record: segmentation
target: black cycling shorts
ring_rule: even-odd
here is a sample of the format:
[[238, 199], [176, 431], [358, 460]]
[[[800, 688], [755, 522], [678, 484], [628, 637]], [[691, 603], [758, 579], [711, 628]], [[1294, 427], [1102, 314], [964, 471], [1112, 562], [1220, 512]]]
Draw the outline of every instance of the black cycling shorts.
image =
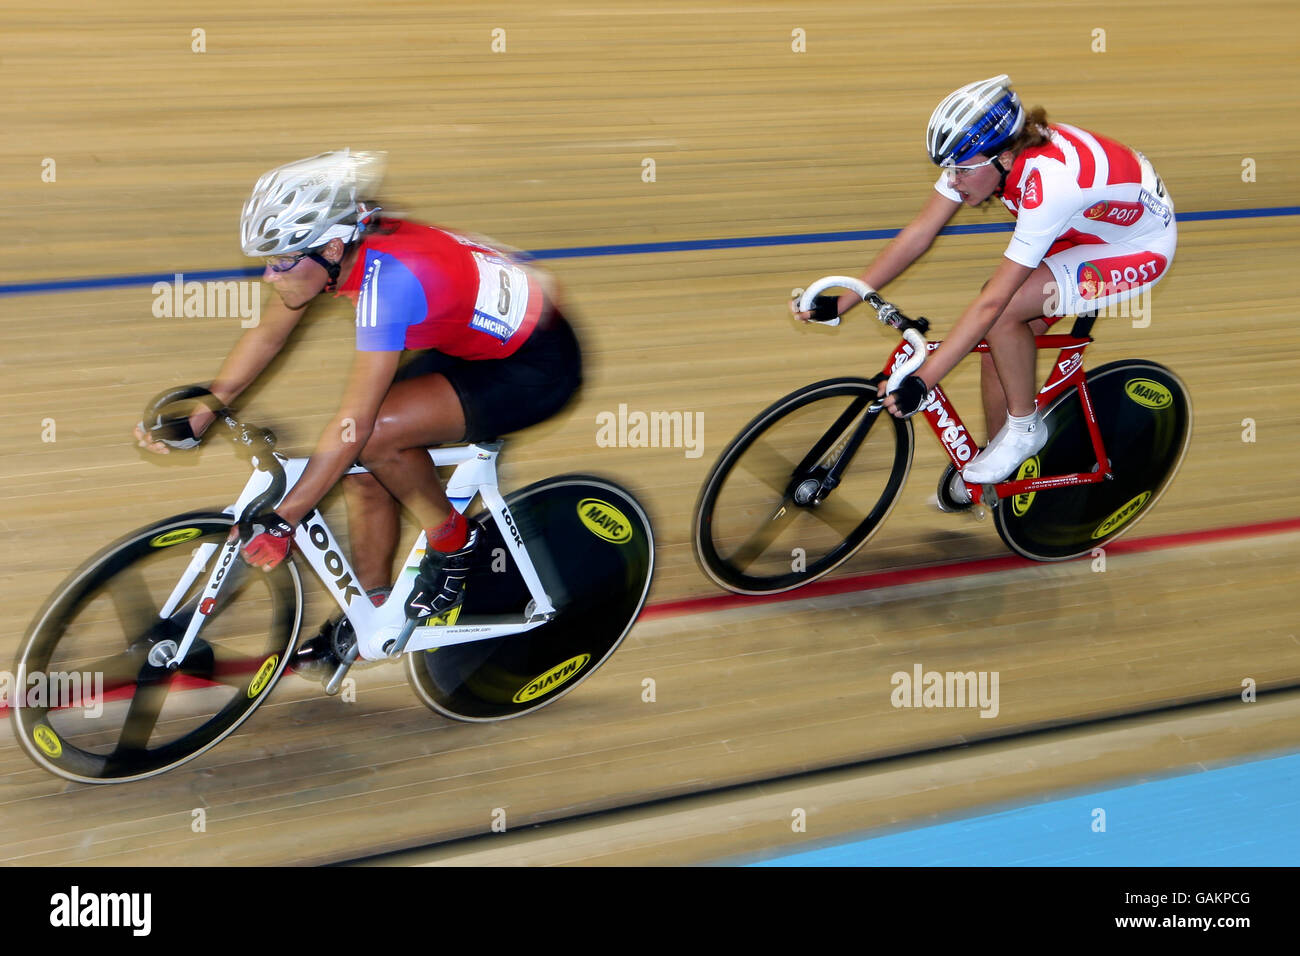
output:
[[581, 383], [581, 354], [577, 340], [569, 324], [560, 313], [547, 310], [523, 346], [507, 358], [494, 360], [468, 360], [450, 356], [432, 349], [415, 352], [397, 372], [395, 382], [435, 373], [446, 377], [458, 394], [466, 422], [465, 442], [489, 441], [540, 422], [554, 415], [569, 401]]

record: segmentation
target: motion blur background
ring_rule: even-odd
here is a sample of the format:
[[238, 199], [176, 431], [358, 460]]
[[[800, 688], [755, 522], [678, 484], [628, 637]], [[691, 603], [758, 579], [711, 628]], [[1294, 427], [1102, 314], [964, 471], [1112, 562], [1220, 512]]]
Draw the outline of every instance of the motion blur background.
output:
[[[694, 862], [799, 849], [843, 834], [917, 825], [982, 807], [1300, 746], [1296, 701], [1281, 690], [1300, 681], [1293, 589], [1297, 552], [1294, 260], [1298, 11], [1291, 2], [709, 3], [371, 3], [280, 8], [240, 1], [169, 4], [0, 3], [0, 184], [9, 209], [0, 297], [0, 530], [0, 655], [7, 665], [38, 606], [67, 572], [104, 543], [158, 516], [228, 503], [245, 471], [221, 441], [187, 461], [145, 459], [129, 437], [145, 400], [166, 386], [209, 380], [240, 332], [238, 318], [155, 318], [152, 282], [180, 273], [248, 270], [237, 241], [238, 211], [257, 177], [273, 165], [341, 146], [389, 151], [385, 210], [543, 252], [572, 304], [587, 363], [582, 397], [553, 421], [514, 436], [501, 463], [506, 487], [562, 471], [605, 473], [634, 489], [651, 511], [660, 547], [650, 610], [612, 661], [573, 695], [528, 719], [489, 726], [451, 724], [418, 705], [396, 666], [362, 672], [357, 702], [345, 704], [290, 676], [238, 735], [183, 769], [145, 784], [94, 788], [63, 784], [32, 766], [0, 730], [0, 860], [25, 863], [322, 863], [422, 845], [459, 862]], [[902, 227], [925, 201], [936, 175], [923, 152], [924, 121], [954, 86], [1006, 71], [1027, 105], [1143, 150], [1167, 183], [1180, 215], [1178, 258], [1153, 297], [1149, 326], [1100, 321], [1089, 364], [1140, 355], [1176, 369], [1194, 396], [1194, 439], [1178, 480], [1131, 538], [1234, 529], [1231, 536], [1111, 555], [1104, 573], [1086, 561], [967, 575], [965, 563], [1006, 553], [990, 523], [939, 514], [928, 503], [945, 458], [920, 431], [912, 480], [888, 525], [839, 575], [943, 565], [940, 580], [769, 604], [676, 602], [716, 594], [690, 557], [689, 515], [708, 468], [742, 424], [777, 397], [818, 378], [876, 372], [893, 341], [859, 312], [838, 329], [797, 327], [785, 309], [790, 290], [824, 274], [858, 272], [885, 240], [810, 241], [619, 253], [628, 244], [822, 234]], [[335, 408], [352, 351], [352, 319], [343, 300], [318, 303], [285, 355], [241, 405], [247, 419], [275, 427], [286, 450], [305, 455]], [[886, 294], [908, 312], [928, 314], [942, 334], [994, 269], [1007, 234], [948, 235]], [[924, 669], [999, 671], [1001, 711], [893, 709], [891, 673]], [[703, 449], [599, 447], [596, 415], [627, 409], [702, 413]], [[953, 373], [951, 392], [981, 438], [974, 362]], [[1218, 697], [1234, 702], [1081, 728], [1081, 722]], [[500, 809], [512, 835], [484, 850], [460, 839], [488, 833]], [[957, 223], [1008, 222], [1003, 211], [964, 210]], [[1243, 679], [1277, 693], [1240, 703]], [[329, 612], [315, 593], [304, 628]], [[807, 810], [807, 830], [791, 830], [792, 809]], [[193, 809], [206, 809], [206, 833], [192, 831]]]

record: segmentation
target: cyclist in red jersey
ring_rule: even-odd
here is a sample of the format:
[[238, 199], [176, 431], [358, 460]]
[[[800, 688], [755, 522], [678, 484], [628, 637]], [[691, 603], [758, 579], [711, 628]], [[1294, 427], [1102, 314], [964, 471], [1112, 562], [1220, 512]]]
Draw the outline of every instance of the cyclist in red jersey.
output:
[[[984, 338], [991, 351], [982, 355], [981, 390], [991, 442], [959, 474], [950, 464], [941, 482], [955, 501], [970, 501], [965, 482], [986, 483], [1004, 480], [1047, 442], [1035, 399], [1035, 334], [1044, 332], [1059, 317], [1113, 306], [1143, 292], [1166, 274], [1176, 247], [1176, 226], [1172, 200], [1145, 156], [1110, 139], [1064, 124], [1049, 124], [1041, 106], [1026, 115], [1005, 74], [956, 89], [938, 105], [930, 120], [926, 138], [930, 159], [944, 170], [926, 206], [868, 266], [861, 278], [875, 289], [880, 289], [918, 259], [963, 205], [976, 206], [996, 195], [1018, 221], [999, 267], [922, 368], [886, 397], [886, 406], [895, 416], [908, 417], [926, 406], [928, 392]], [[825, 320], [846, 311], [859, 301], [855, 295], [823, 296], [814, 311], [797, 314], [801, 320]]]
[[[478, 534], [449, 503], [426, 449], [429, 445], [490, 440], [548, 418], [568, 402], [582, 380], [580, 349], [543, 276], [500, 250], [470, 237], [413, 222], [380, 217], [372, 198], [382, 176], [383, 155], [344, 149], [281, 166], [261, 177], [243, 210], [241, 230], [244, 253], [267, 259], [263, 279], [275, 292], [258, 324], [239, 339], [209, 388], [222, 403], [231, 404], [271, 362], [316, 296], [329, 291], [356, 301], [356, 355], [339, 410], [324, 430], [302, 476], [273, 511], [255, 517], [243, 557], [267, 571], [286, 557], [297, 526], [341, 478], [347, 500], [354, 566], [360, 583], [377, 605], [386, 598], [399, 529], [398, 501], [407, 507], [426, 530], [427, 549], [406, 613], [416, 619], [447, 612], [463, 601], [464, 582]], [[338, 643], [331, 623], [294, 658], [298, 670], [323, 678], [338, 664]], [[169, 447], [136, 427], [140, 446], [164, 453]], [[214, 419], [203, 409], [189, 419], [196, 436]], [[358, 461], [369, 474], [343, 476]]]

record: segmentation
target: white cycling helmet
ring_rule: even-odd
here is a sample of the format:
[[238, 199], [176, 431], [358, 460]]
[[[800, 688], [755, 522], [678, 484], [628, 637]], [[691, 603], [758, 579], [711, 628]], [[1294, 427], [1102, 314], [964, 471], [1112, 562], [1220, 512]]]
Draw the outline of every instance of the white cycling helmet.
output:
[[1004, 74], [964, 86], [947, 96], [934, 111], [928, 124], [926, 143], [931, 162], [940, 166], [964, 163], [976, 154], [991, 156], [1017, 136], [1024, 127], [1025, 114], [1017, 94], [1012, 90], [1008, 76]]
[[344, 149], [285, 164], [260, 177], [243, 209], [241, 219], [241, 240], [244, 253], [250, 256], [278, 256], [316, 248], [337, 237], [349, 242], [356, 238], [363, 224], [358, 217], [358, 200], [371, 198], [383, 175], [386, 154], [379, 152], [354, 152]]

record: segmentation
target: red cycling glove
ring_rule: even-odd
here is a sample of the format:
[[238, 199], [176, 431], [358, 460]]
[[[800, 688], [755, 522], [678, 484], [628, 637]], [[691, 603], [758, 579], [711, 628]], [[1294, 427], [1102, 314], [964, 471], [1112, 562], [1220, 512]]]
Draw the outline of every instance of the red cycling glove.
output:
[[265, 512], [253, 518], [250, 523], [251, 529], [250, 539], [243, 549], [244, 560], [249, 564], [267, 571], [274, 569], [287, 555], [293, 543], [294, 528], [274, 512]]

